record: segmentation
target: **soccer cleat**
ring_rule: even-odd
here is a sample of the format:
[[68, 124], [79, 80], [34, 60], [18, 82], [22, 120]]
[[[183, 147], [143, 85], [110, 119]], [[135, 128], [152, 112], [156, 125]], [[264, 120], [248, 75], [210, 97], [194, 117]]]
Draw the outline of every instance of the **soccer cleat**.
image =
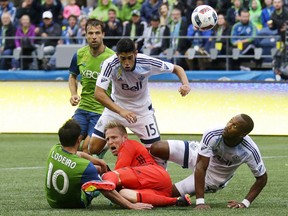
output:
[[94, 180], [96, 181], [91, 181], [87, 182], [82, 185], [82, 190], [86, 192], [93, 192], [97, 190], [105, 190], [109, 191], [114, 190], [116, 186], [115, 185], [115, 184], [109, 181], [98, 181]]
[[184, 196], [178, 197], [176, 202], [176, 206], [189, 206], [191, 205], [191, 201], [190, 196], [189, 194], [185, 194]]

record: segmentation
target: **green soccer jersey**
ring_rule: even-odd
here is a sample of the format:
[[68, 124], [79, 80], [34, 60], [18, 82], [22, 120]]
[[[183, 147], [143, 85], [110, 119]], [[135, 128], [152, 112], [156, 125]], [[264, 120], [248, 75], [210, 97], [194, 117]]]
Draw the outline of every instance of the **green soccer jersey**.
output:
[[[71, 74], [81, 75], [81, 79], [80, 81], [82, 86], [81, 99], [79, 106], [80, 109], [95, 113], [101, 114], [104, 110], [104, 106], [99, 102], [95, 100], [94, 94], [96, 83], [97, 78], [101, 71], [101, 66], [102, 62], [114, 54], [114, 51], [106, 47], [103, 53], [102, 53], [96, 57], [93, 57], [90, 52], [90, 47], [86, 46], [79, 49], [74, 55], [72, 59], [71, 64], [69, 69]], [[110, 95], [111, 91], [111, 85], [106, 94]]]
[[85, 196], [83, 197], [83, 193], [81, 189], [82, 184], [88, 181], [95, 180], [100, 180], [97, 170], [93, 164], [89, 161], [76, 155], [63, 150], [60, 144], [55, 144], [50, 151], [47, 162], [46, 173], [45, 185], [47, 201], [52, 208], [81, 208], [86, 207], [89, 202]]

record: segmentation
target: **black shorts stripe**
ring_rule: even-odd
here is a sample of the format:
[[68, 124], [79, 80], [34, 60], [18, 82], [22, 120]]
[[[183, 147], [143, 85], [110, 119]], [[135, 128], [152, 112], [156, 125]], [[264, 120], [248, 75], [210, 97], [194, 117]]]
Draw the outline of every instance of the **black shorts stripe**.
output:
[[99, 131], [94, 128], [94, 129], [93, 133], [103, 138], [104, 140], [105, 138], [105, 137], [104, 133]]
[[184, 152], [184, 157], [183, 164], [182, 168], [188, 168], [188, 164], [189, 154], [189, 143], [186, 139], [184, 142], [185, 149]]

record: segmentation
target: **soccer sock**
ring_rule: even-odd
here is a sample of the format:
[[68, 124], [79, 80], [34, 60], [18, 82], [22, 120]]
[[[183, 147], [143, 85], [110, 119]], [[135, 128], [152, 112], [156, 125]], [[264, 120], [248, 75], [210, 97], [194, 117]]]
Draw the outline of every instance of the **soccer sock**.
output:
[[137, 202], [148, 203], [153, 205], [154, 206], [162, 206], [175, 205], [177, 200], [177, 198], [173, 197], [168, 197], [161, 195], [154, 194], [143, 192], [138, 192], [137, 195]]

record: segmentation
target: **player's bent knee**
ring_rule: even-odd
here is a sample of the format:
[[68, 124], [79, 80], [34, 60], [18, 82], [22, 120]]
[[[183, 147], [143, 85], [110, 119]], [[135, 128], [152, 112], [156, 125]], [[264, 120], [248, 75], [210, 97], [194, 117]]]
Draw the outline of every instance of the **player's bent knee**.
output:
[[154, 143], [153, 143], [150, 148], [150, 151], [151, 155], [155, 156], [156, 157], [163, 158], [161, 159], [168, 160], [169, 158], [169, 146], [167, 141], [158, 141]]
[[104, 147], [106, 143], [106, 141], [97, 137], [91, 137], [88, 148], [90, 154], [99, 154], [102, 150]]

